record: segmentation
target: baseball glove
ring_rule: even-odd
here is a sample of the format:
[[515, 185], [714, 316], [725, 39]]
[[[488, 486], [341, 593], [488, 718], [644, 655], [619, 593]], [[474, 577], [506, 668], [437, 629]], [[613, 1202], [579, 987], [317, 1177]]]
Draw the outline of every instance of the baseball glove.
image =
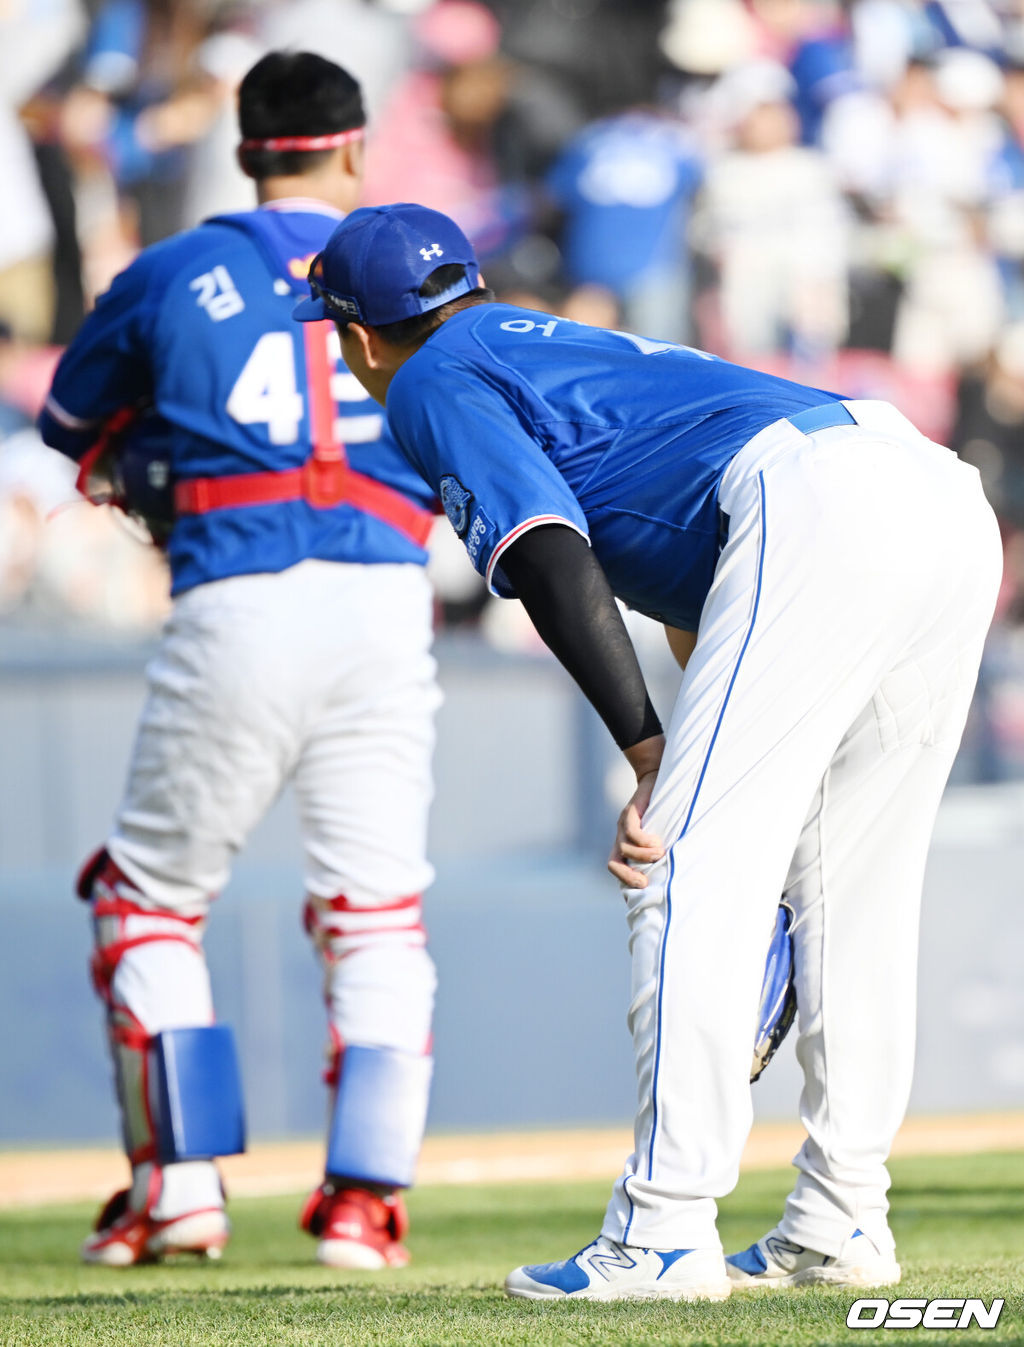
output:
[[96, 441], [80, 460], [77, 490], [93, 503], [110, 505], [141, 524], [155, 545], [165, 547], [174, 522], [173, 490], [168, 429], [165, 422], [150, 407], [126, 407], [113, 414], [103, 425]]
[[792, 908], [783, 899], [777, 911], [774, 931], [769, 948], [761, 994], [757, 1031], [750, 1078], [752, 1083], [758, 1079], [774, 1055], [792, 1025], [797, 1010], [791, 927], [794, 915]]

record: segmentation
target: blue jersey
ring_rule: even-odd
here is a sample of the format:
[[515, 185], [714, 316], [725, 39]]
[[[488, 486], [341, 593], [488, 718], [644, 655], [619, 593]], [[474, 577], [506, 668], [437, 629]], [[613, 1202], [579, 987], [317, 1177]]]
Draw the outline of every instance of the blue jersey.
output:
[[[305, 277], [311, 257], [323, 246], [339, 218], [336, 212], [298, 201], [215, 219], [144, 251], [101, 298], [61, 360], [39, 425], [47, 442], [77, 460], [91, 446], [102, 421], [123, 406], [151, 400], [164, 428], [174, 482], [297, 469], [311, 457], [315, 416], [331, 421], [352, 476], [373, 477], [379, 501], [316, 506], [305, 498], [220, 508], [176, 518], [168, 546], [173, 592], [233, 575], [281, 570], [308, 558], [353, 563], [426, 562], [423, 544], [399, 525], [412, 503], [427, 509], [433, 498], [387, 435], [383, 412], [342, 364], [336, 330], [330, 322], [298, 325], [290, 316], [296, 300], [309, 294]], [[397, 509], [386, 507], [393, 490]]]
[[691, 349], [594, 328], [507, 305], [491, 304], [465, 309], [446, 321], [396, 373], [387, 396], [389, 422], [403, 452], [435, 489], [475, 565], [498, 596], [515, 596], [499, 565], [502, 552], [528, 528], [545, 523], [564, 523], [587, 535], [616, 595], [634, 608], [682, 629], [695, 630], [720, 551], [717, 491], [726, 465], [751, 437], [774, 420], [837, 396], [740, 367]]
[[563, 244], [566, 268], [572, 281], [601, 284], [620, 294], [639, 278], [656, 270], [679, 265], [686, 255], [686, 229], [691, 200], [703, 174], [693, 145], [677, 124], [650, 114], [633, 112], [592, 124], [567, 146], [547, 176], [548, 191], [567, 214]]

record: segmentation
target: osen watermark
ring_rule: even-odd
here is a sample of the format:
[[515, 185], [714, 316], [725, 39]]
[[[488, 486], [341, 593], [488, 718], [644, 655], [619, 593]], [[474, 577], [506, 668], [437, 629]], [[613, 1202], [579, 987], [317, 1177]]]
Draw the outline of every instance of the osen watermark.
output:
[[850, 1329], [912, 1329], [920, 1327], [927, 1329], [964, 1329], [974, 1323], [983, 1330], [996, 1327], [1005, 1302], [1000, 1298], [994, 1298], [988, 1308], [982, 1299], [954, 1298], [888, 1300], [879, 1298], [862, 1298], [854, 1302], [847, 1315], [846, 1324]]

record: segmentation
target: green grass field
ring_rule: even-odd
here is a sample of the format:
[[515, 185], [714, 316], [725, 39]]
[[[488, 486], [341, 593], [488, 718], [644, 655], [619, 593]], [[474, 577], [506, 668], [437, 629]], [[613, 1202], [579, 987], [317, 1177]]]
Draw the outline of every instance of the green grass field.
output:
[[[628, 1304], [541, 1304], [509, 1301], [499, 1289], [506, 1271], [518, 1263], [565, 1257], [596, 1235], [608, 1185], [588, 1183], [557, 1186], [528, 1185], [421, 1189], [411, 1195], [413, 1266], [397, 1273], [337, 1275], [312, 1263], [313, 1242], [295, 1228], [299, 1198], [237, 1200], [231, 1205], [235, 1234], [223, 1261], [111, 1270], [79, 1266], [75, 1250], [94, 1212], [82, 1205], [0, 1213], [0, 1342], [6, 1347], [92, 1347], [220, 1347], [229, 1344], [317, 1347], [340, 1344], [481, 1345], [544, 1344], [793, 1344], [799, 1347], [893, 1338], [890, 1330], [848, 1330], [844, 1321], [855, 1292], [809, 1290], [738, 1296], [718, 1305]], [[1024, 1153], [894, 1161], [893, 1222], [904, 1272], [901, 1297], [1006, 1297], [1006, 1306], [995, 1330], [912, 1331], [927, 1342], [1024, 1342]], [[776, 1222], [792, 1171], [744, 1174], [737, 1192], [723, 1204], [720, 1227], [727, 1249], [742, 1248]]]

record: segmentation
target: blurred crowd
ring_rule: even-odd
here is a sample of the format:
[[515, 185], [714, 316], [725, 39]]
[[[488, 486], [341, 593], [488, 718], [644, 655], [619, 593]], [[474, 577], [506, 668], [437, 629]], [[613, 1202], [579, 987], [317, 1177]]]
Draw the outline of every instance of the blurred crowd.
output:
[[[980, 774], [1024, 770], [1024, 0], [216, 0], [0, 0], [0, 163], [7, 207], [0, 215], [0, 613], [133, 632], [154, 628], [167, 608], [161, 557], [105, 512], [76, 501], [73, 469], [41, 446], [31, 425], [56, 358], [94, 298], [140, 248], [212, 214], [252, 205], [251, 185], [235, 167], [234, 91], [246, 68], [272, 47], [310, 48], [346, 66], [363, 82], [370, 119], [365, 203], [415, 199], [452, 214], [472, 238], [498, 296], [568, 317], [698, 346], [855, 397], [884, 396], [979, 467], [1004, 526], [1008, 575], [982, 697], [988, 709]], [[521, 645], [532, 638], [511, 605], [490, 606], [449, 533], [439, 529], [433, 568], [442, 622], [478, 625], [496, 644]]]

